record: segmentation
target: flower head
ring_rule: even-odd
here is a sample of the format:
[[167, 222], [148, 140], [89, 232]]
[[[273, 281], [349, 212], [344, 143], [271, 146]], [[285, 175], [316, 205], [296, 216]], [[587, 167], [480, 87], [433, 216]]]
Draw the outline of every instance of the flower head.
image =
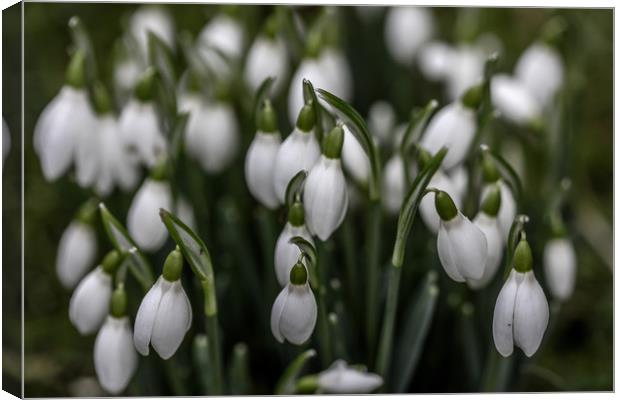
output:
[[292, 268], [299, 259], [301, 252], [296, 244], [290, 243], [290, 239], [296, 236], [300, 236], [309, 242], [314, 245], [312, 237], [305, 225], [303, 205], [297, 201], [290, 207], [288, 220], [276, 243], [274, 264], [277, 279], [281, 286], [286, 286], [289, 281], [290, 272]]
[[153, 33], [167, 45], [172, 49], [175, 43], [173, 22], [170, 16], [162, 7], [149, 5], [141, 7], [132, 14], [129, 24], [129, 30], [132, 36], [137, 42], [143, 60], [148, 60], [148, 34]]
[[434, 22], [431, 14], [427, 9], [420, 7], [389, 7], [385, 23], [385, 41], [390, 55], [399, 63], [407, 66], [412, 64], [417, 53], [421, 46], [432, 37], [434, 29]]
[[135, 195], [130, 206], [127, 217], [127, 227], [130, 235], [136, 242], [140, 248], [149, 251], [154, 251], [161, 247], [164, 243], [167, 237], [167, 232], [159, 217], [159, 208], [170, 209], [172, 202], [172, 196], [169, 183], [163, 180], [159, 180], [151, 178], [147, 178]]
[[126, 387], [131, 379], [137, 367], [138, 359], [135, 349], [133, 345], [131, 325], [128, 316], [118, 317], [108, 316], [104, 324], [100, 330], [95, 341], [94, 350], [94, 359], [95, 369], [99, 383], [108, 393], [116, 395], [123, 391]]
[[318, 386], [321, 391], [328, 393], [353, 394], [356, 393], [370, 393], [379, 387], [383, 384], [383, 379], [379, 375], [363, 371], [349, 367], [345, 361], [341, 360], [336, 360], [329, 368], [318, 375]]
[[256, 38], [253, 43], [248, 52], [244, 73], [244, 77], [249, 86], [252, 91], [256, 91], [264, 80], [269, 77], [274, 77], [273, 92], [278, 93], [282, 90], [289, 71], [289, 64], [287, 51], [285, 42], [280, 38], [276, 37], [272, 38], [265, 35], [261, 35]]
[[518, 125], [525, 125], [533, 123], [540, 119], [541, 111], [541, 106], [538, 101], [531, 93], [527, 87], [520, 81], [512, 77], [505, 74], [498, 74], [493, 77], [491, 81], [491, 99], [493, 104], [506, 119]]
[[577, 267], [577, 261], [574, 246], [568, 238], [562, 237], [550, 239], [545, 246], [543, 258], [544, 264], [546, 281], [552, 296], [562, 301], [569, 299], [574, 290]]
[[59, 244], [56, 261], [56, 269], [59, 280], [65, 288], [72, 288], [84, 274], [92, 266], [97, 249], [96, 235], [92, 226], [79, 220], [75, 220], [64, 230]]
[[519, 80], [538, 101], [543, 106], [548, 106], [562, 84], [564, 79], [564, 67], [562, 59], [557, 50], [546, 44], [540, 42], [536, 42], [528, 47], [521, 55], [517, 62], [514, 72], [515, 77]]
[[356, 181], [362, 184], [366, 184], [369, 178], [370, 168], [370, 161], [362, 146], [357, 139], [346, 125], [343, 125], [344, 137], [342, 152], [342, 162], [345, 169]]

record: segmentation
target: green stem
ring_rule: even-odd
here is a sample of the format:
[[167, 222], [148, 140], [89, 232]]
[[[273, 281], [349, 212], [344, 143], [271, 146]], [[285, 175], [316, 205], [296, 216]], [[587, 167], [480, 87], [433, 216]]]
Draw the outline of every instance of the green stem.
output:
[[277, 294], [277, 288], [274, 270], [274, 262], [275, 238], [276, 237], [273, 214], [270, 210], [263, 207], [260, 207], [257, 214], [259, 225], [261, 248], [263, 253], [264, 259], [263, 263], [264, 269], [263, 281], [265, 286], [264, 288], [267, 298], [274, 298]]
[[343, 246], [345, 263], [346, 279], [345, 288], [347, 292], [349, 307], [353, 312], [353, 316], [357, 322], [360, 320], [361, 305], [358, 299], [359, 289], [357, 280], [355, 239], [354, 230], [351, 224], [351, 218], [345, 218], [341, 231]]
[[319, 242], [318, 247], [319, 255], [317, 263], [318, 284], [318, 329], [320, 345], [320, 349], [321, 363], [324, 368], [328, 367], [333, 358], [329, 329], [327, 305], [327, 273], [329, 260], [325, 243]]
[[219, 335], [219, 325], [217, 319], [217, 314], [214, 315], [206, 317], [206, 330], [209, 342], [209, 346], [207, 348], [211, 369], [211, 381], [209, 387], [210, 395], [223, 395], [222, 366]]
[[393, 346], [393, 336], [398, 300], [398, 295], [402, 270], [401, 266], [392, 265], [389, 278], [386, 304], [382, 329], [381, 334], [380, 345], [376, 363], [376, 372], [385, 379], [387, 378], [389, 365]]
[[366, 286], [366, 310], [367, 314], [366, 327], [366, 333], [369, 362], [374, 359], [376, 342], [378, 310], [378, 291], [380, 282], [379, 265], [379, 253], [381, 218], [381, 204], [379, 200], [371, 200], [368, 212], [368, 228], [366, 242], [367, 255]]

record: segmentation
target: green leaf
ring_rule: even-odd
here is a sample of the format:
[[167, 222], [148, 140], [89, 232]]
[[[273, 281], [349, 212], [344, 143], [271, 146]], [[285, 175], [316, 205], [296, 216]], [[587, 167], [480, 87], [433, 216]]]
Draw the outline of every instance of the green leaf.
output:
[[171, 50], [158, 36], [151, 32], [148, 32], [148, 47], [150, 64], [155, 66], [158, 73], [158, 86], [159, 102], [167, 114], [169, 122], [177, 115], [176, 86], [176, 75]]
[[507, 161], [498, 153], [489, 149], [488, 148], [488, 153], [493, 159], [496, 163], [496, 166], [500, 174], [508, 184], [514, 194], [517, 205], [517, 210], [519, 205], [521, 203], [522, 195], [522, 184], [520, 179], [517, 173]]
[[274, 77], [267, 77], [261, 84], [256, 92], [254, 106], [253, 111], [254, 125], [254, 129], [257, 130], [258, 128], [258, 115], [260, 111], [262, 105], [265, 99], [269, 96], [271, 88], [275, 80]]
[[171, 128], [171, 142], [170, 157], [173, 162], [179, 161], [180, 154], [183, 149], [184, 140], [185, 132], [189, 118], [189, 112], [184, 112], [177, 115], [175, 119]]
[[192, 35], [188, 32], [184, 31], [179, 34], [179, 42], [181, 50], [189, 68], [194, 75], [200, 79], [200, 83], [205, 84], [209, 82], [215, 82], [216, 78], [215, 74], [199, 55], [194, 46], [192, 40]]
[[287, 186], [286, 191], [285, 200], [286, 198], [286, 206], [290, 209], [296, 199], [300, 199], [304, 184], [306, 178], [308, 173], [305, 170], [301, 170], [290, 180]]
[[394, 266], [398, 267], [402, 266], [404, 257], [406, 241], [412, 226], [419, 205], [425, 193], [425, 191], [433, 176], [439, 168], [448, 150], [446, 147], [442, 147], [423, 170], [418, 175], [415, 180], [404, 201], [399, 214], [397, 231], [392, 258], [392, 262]]
[[72, 38], [77, 50], [81, 50], [85, 53], [86, 67], [86, 73], [87, 81], [89, 84], [95, 81], [98, 75], [94, 49], [89, 35], [84, 25], [78, 16], [70, 17], [69, 24], [68, 24], [71, 32]]
[[437, 299], [440, 290], [436, 284], [437, 274], [435, 271], [430, 271], [427, 275], [417, 295], [412, 300], [404, 315], [406, 319], [403, 330], [396, 347], [395, 364], [392, 370], [394, 378], [394, 391], [401, 393], [406, 391], [410, 381], [415, 372], [417, 364], [424, 348], [424, 344], [432, 322]]
[[369, 188], [370, 199], [373, 200], [379, 199], [381, 195], [381, 168], [379, 152], [372, 138], [365, 121], [355, 109], [345, 101], [325, 90], [319, 88], [317, 91], [320, 97], [333, 107], [339, 117], [347, 126], [359, 142], [370, 160], [371, 170], [371, 176]]
[[309, 263], [309, 267], [310, 283], [313, 289], [316, 289], [318, 284], [317, 268], [318, 258], [318, 254], [316, 248], [307, 240], [300, 236], [293, 236], [289, 241], [290, 243], [295, 244], [306, 257]]
[[103, 203], [99, 203], [99, 208], [104, 228], [108, 237], [116, 249], [122, 254], [131, 253], [129, 268], [133, 275], [146, 291], [150, 288], [154, 281], [152, 273], [152, 268], [143, 254], [139, 251], [135, 242], [130, 236], [124, 227], [109, 211]]
[[414, 143], [418, 142], [430, 118], [438, 107], [438, 103], [435, 99], [431, 99], [424, 108], [418, 110], [413, 112], [410, 120], [402, 139], [400, 147], [400, 151], [405, 167], [406, 183], [412, 182], [409, 176], [410, 167], [409, 160], [409, 151]]
[[316, 352], [313, 348], [305, 351], [296, 357], [286, 369], [276, 385], [275, 392], [276, 395], [289, 395], [295, 392], [297, 378], [308, 360], [316, 356]]
[[312, 100], [312, 104], [315, 115], [315, 124], [314, 131], [318, 139], [319, 143], [321, 143], [324, 135], [323, 114], [323, 108], [320, 104], [318, 100], [313, 86], [311, 82], [307, 79], [303, 79], [302, 86], [303, 84], [303, 93], [305, 104]]

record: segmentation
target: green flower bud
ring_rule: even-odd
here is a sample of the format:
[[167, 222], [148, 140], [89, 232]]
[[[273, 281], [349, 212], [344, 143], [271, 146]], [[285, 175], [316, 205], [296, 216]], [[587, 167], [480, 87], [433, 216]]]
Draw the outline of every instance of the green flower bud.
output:
[[168, 176], [169, 172], [169, 164], [167, 158], [163, 157], [152, 169], [150, 173], [150, 178], [156, 181], [161, 181], [165, 180]]
[[112, 250], [107, 253], [102, 262], [102, 267], [103, 271], [109, 275], [113, 275], [116, 269], [120, 262], [121, 258], [120, 253], [116, 250]]
[[319, 29], [314, 29], [309, 32], [306, 45], [306, 56], [309, 58], [317, 58], [320, 53], [321, 49], [323, 45], [323, 35]]
[[497, 181], [501, 177], [493, 160], [490, 155], [485, 152], [482, 157], [482, 162], [483, 180], [488, 183], [492, 183]]
[[98, 209], [98, 205], [96, 199], [90, 199], [81, 206], [76, 214], [76, 219], [82, 223], [88, 225], [93, 225], [98, 215], [99, 210]]
[[554, 238], [561, 238], [566, 237], [567, 231], [566, 233], [566, 228], [561, 216], [556, 213], [554, 213], [551, 217], [550, 223], [551, 227], [551, 233]]
[[268, 17], [265, 23], [263, 28], [264, 32], [265, 35], [271, 39], [275, 39], [277, 35], [279, 27], [279, 20], [278, 16], [275, 13]]
[[302, 203], [296, 200], [291, 207], [288, 214], [288, 220], [293, 226], [297, 227], [303, 225], [305, 221], [304, 209]]
[[307, 272], [305, 266], [301, 262], [297, 262], [291, 270], [290, 275], [290, 282], [294, 285], [302, 285], [306, 284], [307, 280]]
[[179, 280], [181, 276], [183, 265], [183, 257], [178, 246], [171, 252], [170, 252], [165, 261], [164, 264], [162, 275], [167, 281], [173, 282]]
[[71, 86], [78, 89], [84, 87], [86, 78], [85, 77], [85, 53], [81, 50], [77, 50], [73, 55], [66, 72], [66, 83]]
[[479, 107], [482, 100], [483, 88], [482, 84], [481, 84], [470, 87], [462, 96], [461, 99], [462, 104], [466, 107], [475, 110]]
[[150, 67], [143, 73], [140, 79], [135, 88], [135, 97], [139, 100], [143, 102], [147, 102], [153, 99], [155, 92], [155, 78], [156, 72], [154, 68]]
[[514, 255], [514, 268], [519, 272], [523, 273], [532, 270], [533, 259], [532, 256], [531, 249], [526, 239], [522, 238], [516, 248]]
[[435, 206], [438, 213], [441, 219], [445, 221], [449, 221], [456, 217], [458, 213], [458, 211], [452, 199], [446, 192], [442, 191], [438, 191], [435, 195]]
[[263, 106], [258, 115], [258, 129], [265, 133], [275, 133], [278, 131], [277, 116], [269, 100], [264, 100]]
[[343, 128], [339, 125], [337, 125], [324, 137], [323, 142], [323, 154], [328, 158], [332, 159], [336, 159], [340, 158], [344, 139], [344, 132]]
[[298, 116], [297, 122], [296, 124], [297, 128], [304, 132], [309, 132], [313, 129], [315, 122], [315, 118], [314, 111], [312, 106], [312, 102], [310, 101], [303, 106]]
[[111, 315], [116, 318], [120, 318], [126, 315], [127, 303], [127, 296], [122, 283], [120, 283], [113, 293], [111, 298], [110, 311]]
[[420, 147], [418, 151], [417, 161], [419, 169], [422, 170], [426, 167], [432, 158], [432, 156], [429, 152], [424, 149]]
[[499, 187], [500, 186], [496, 184], [491, 187], [483, 201], [481, 206], [481, 210], [486, 214], [492, 217], [496, 217], [499, 211], [501, 204], [501, 192]]
[[110, 97], [107, 90], [104, 85], [100, 82], [96, 82], [93, 86], [93, 96], [95, 109], [98, 113], [102, 115], [110, 113], [112, 110], [112, 105]]

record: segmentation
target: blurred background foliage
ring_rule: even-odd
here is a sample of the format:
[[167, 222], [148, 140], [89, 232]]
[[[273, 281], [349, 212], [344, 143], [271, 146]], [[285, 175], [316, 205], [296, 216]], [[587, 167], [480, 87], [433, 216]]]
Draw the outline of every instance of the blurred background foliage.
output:
[[[613, 350], [612, 220], [613, 210], [613, 119], [612, 50], [613, 14], [611, 10], [522, 8], [465, 9], [446, 7], [431, 10], [437, 24], [436, 37], [451, 43], [492, 31], [503, 43], [498, 70], [510, 73], [520, 53], [536, 39], [545, 21], [560, 14], [569, 26], [559, 46], [568, 68], [562, 136], [554, 153], [553, 168], [532, 134], [500, 121], [492, 122], [490, 140], [524, 149], [522, 174], [526, 195], [524, 211], [533, 220], [526, 228], [534, 251], [536, 274], [542, 282], [542, 248], [549, 235], [539, 204], [548, 192], [545, 176], [569, 176], [574, 183], [568, 202], [568, 226], [578, 254], [578, 275], [575, 293], [553, 318], [540, 351], [529, 361], [517, 350], [505, 391], [612, 390]], [[67, 25], [70, 16], [79, 15], [90, 33], [105, 83], [111, 87], [114, 45], [136, 4], [78, 4], [24, 3], [24, 42], [25, 296], [25, 396], [103, 395], [94, 378], [92, 355], [94, 336], [81, 337], [68, 321], [69, 292], [63, 289], [55, 275], [55, 258], [59, 238], [80, 204], [90, 196], [67, 176], [52, 184], [44, 180], [31, 141], [33, 129], [41, 111], [63, 84], [71, 40]], [[283, 369], [299, 349], [289, 345], [276, 345], [266, 322], [274, 296], [275, 279], [269, 255], [261, 251], [264, 234], [256, 223], [257, 207], [243, 183], [243, 155], [252, 136], [251, 121], [241, 121], [245, 146], [231, 169], [218, 178], [203, 178], [204, 204], [194, 204], [203, 237], [211, 250], [216, 270], [225, 356], [240, 340], [248, 344], [252, 394], [269, 394]], [[467, 376], [467, 344], [462, 334], [463, 311], [473, 304], [477, 339], [482, 354], [495, 351], [491, 336], [492, 307], [502, 282], [500, 277], [479, 296], [473, 296], [445, 277], [436, 255], [435, 239], [420, 222], [415, 224], [407, 253], [400, 304], [404, 309], [428, 270], [439, 269], [440, 294], [433, 323], [409, 392], [452, 392], [479, 391], [481, 386]], [[425, 81], [416, 68], [405, 68], [392, 61], [383, 42], [383, 8], [377, 17], [366, 22], [355, 7], [337, 7], [341, 40], [355, 79], [353, 106], [364, 116], [373, 102], [385, 98], [395, 107], [398, 122], [406, 121], [413, 107], [425, 105], [431, 97], [447, 103], [441, 85]], [[19, 387], [19, 338], [20, 334], [19, 289], [19, 169], [19, 91], [20, 62], [7, 54], [19, 54], [19, 7], [3, 11], [4, 115], [11, 130], [13, 145], [3, 171], [4, 382], [6, 387]], [[191, 367], [191, 339], [203, 327], [197, 319], [179, 351], [166, 365], [155, 355], [141, 359], [139, 369], [126, 393], [130, 395], [200, 394], [199, 378]], [[164, 5], [171, 14], [178, 31], [187, 30], [195, 36], [219, 9], [218, 5]], [[363, 220], [360, 210], [350, 210], [343, 226], [326, 248], [329, 258], [337, 260], [344, 235], [352, 235], [353, 243], [362, 243]], [[343, 329], [348, 348], [344, 351], [350, 363], [365, 363], [355, 319], [362, 310], [356, 310]], [[238, 11], [251, 39], [273, 6], [240, 6]], [[396, 217], [387, 217], [383, 225], [381, 259], [387, 264], [396, 228]], [[123, 222], [133, 194], [116, 192], [105, 203]], [[248, 273], [258, 274], [264, 287], [260, 309], [248, 293]], [[310, 21], [321, 11], [319, 6], [294, 7], [304, 21]], [[281, 115], [281, 132], [291, 129], [285, 120], [285, 95], [274, 101]], [[140, 300], [140, 289], [129, 287], [131, 313], [135, 313]], [[160, 268], [172, 242], [150, 258], [155, 268]], [[184, 282], [195, 307], [200, 305], [199, 290]], [[99, 233], [99, 258], [110, 246], [101, 229]], [[331, 277], [341, 277], [341, 271], [332, 263]], [[318, 358], [310, 365], [313, 372], [321, 369]], [[277, 216], [279, 227], [286, 221], [283, 211]], [[363, 266], [362, 251], [355, 260]]]

